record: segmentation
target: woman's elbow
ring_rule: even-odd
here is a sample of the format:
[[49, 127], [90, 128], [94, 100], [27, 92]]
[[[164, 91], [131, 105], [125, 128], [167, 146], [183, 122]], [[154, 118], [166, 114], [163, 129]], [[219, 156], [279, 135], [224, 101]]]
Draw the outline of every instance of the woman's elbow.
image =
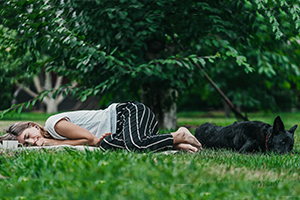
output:
[[92, 137], [94, 138], [89, 138], [87, 141], [88, 145], [91, 146], [97, 146], [97, 144], [99, 140], [97, 137]]

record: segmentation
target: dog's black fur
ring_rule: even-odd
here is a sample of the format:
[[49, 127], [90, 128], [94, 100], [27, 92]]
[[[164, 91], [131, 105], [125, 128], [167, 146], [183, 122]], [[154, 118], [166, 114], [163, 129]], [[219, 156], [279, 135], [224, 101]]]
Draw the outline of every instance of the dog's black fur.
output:
[[242, 153], [262, 151], [261, 152], [271, 151], [282, 154], [290, 152], [293, 148], [294, 144], [294, 133], [298, 125], [294, 125], [290, 130], [285, 130], [284, 125], [279, 115], [274, 121], [274, 125], [272, 126], [266, 123], [258, 121], [254, 121], [236, 122], [228, 126], [223, 127], [214, 125], [210, 123], [205, 123], [203, 124], [195, 130], [195, 136], [204, 147], [213, 148], [223, 148], [236, 150]]

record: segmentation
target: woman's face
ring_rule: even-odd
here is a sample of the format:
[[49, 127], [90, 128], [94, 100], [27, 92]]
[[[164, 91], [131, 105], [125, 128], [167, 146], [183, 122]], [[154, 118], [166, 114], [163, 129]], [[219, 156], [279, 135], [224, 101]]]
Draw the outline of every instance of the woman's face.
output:
[[36, 142], [41, 138], [43, 138], [43, 137], [38, 126], [33, 125], [23, 131], [19, 136], [17, 136], [19, 143], [20, 143], [26, 146], [30, 145], [35, 146], [36, 146]]

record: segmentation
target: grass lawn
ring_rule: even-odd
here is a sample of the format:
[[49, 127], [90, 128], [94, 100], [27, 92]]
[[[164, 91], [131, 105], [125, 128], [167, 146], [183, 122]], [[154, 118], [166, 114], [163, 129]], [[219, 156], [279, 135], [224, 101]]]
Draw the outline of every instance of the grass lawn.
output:
[[[0, 177], [0, 199], [135, 199], [242, 199], [300, 199], [300, 174], [299, 137], [300, 130], [296, 130], [294, 153], [284, 155], [264, 154], [244, 155], [225, 150], [211, 150], [205, 149], [201, 152], [194, 154], [180, 153], [167, 155], [156, 153], [132, 153], [123, 151], [111, 152], [93, 151], [79, 151], [67, 149], [61, 151], [49, 150], [19, 151], [0, 151], [0, 174], [5, 177]], [[199, 125], [205, 122], [212, 122], [218, 125], [228, 125], [236, 120], [232, 118], [224, 119], [221, 113], [212, 113], [189, 112], [178, 114], [178, 124], [188, 126], [192, 132]], [[299, 113], [275, 113], [269, 114], [253, 113], [248, 115], [250, 120], [260, 120], [272, 124], [276, 116], [280, 115], [287, 129], [298, 123]], [[25, 120], [23, 113], [18, 119], [8, 118], [0, 121], [0, 130], [15, 120]], [[32, 121], [39, 121], [42, 125], [47, 116], [30, 117]]]

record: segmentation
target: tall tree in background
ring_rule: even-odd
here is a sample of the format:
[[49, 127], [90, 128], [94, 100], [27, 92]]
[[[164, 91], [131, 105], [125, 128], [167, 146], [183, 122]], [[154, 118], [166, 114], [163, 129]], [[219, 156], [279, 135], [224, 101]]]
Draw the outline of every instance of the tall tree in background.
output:
[[[0, 59], [1, 64], [0, 71], [2, 72], [1, 81], [1, 103], [2, 109], [4, 109], [11, 106], [11, 102], [15, 102], [16, 101], [12, 98], [22, 90], [24, 91], [33, 98], [39, 97], [39, 93], [46, 91], [50, 91], [41, 99], [41, 103], [45, 105], [47, 113], [54, 113], [58, 112], [58, 107], [61, 102], [66, 98], [61, 91], [58, 95], [53, 95], [63, 84], [63, 76], [60, 76], [50, 71], [45, 70], [44, 66], [36, 67], [33, 71], [28, 68], [27, 64], [32, 58], [29, 51], [22, 54], [17, 59], [12, 56], [17, 51], [18, 45], [16, 42], [17, 32], [14, 30], [10, 30], [0, 25], [0, 29], [2, 32], [2, 37], [0, 40], [2, 45], [0, 49], [1, 55], [2, 55]], [[48, 63], [43, 61], [48, 60], [45, 56], [45, 52], [43, 50], [44, 56], [39, 57], [37, 63], [45, 63], [46, 67]], [[75, 81], [67, 87], [69, 90], [73, 88], [77, 85]], [[34, 90], [29, 86], [33, 84], [34, 86]], [[13, 89], [17, 89], [14, 93]]]
[[[64, 93], [61, 92], [57, 95], [53, 96], [54, 92], [58, 90], [63, 84], [63, 76], [59, 76], [50, 72], [44, 71], [46, 70], [40, 70], [42, 71], [38, 74], [31, 77], [29, 77], [33, 79], [34, 86], [37, 92], [33, 90], [28, 86], [24, 84], [20, 84], [20, 83], [16, 81], [16, 84], [18, 88], [18, 90], [23, 90], [32, 97], [34, 98], [38, 97], [38, 93], [41, 93], [45, 91], [53, 91], [46, 94], [42, 100], [41, 103], [45, 105], [47, 114], [48, 113], [54, 113], [58, 112], [58, 107], [62, 102], [65, 98]], [[72, 89], [77, 86], [76, 82], [72, 82], [72, 86], [69, 86], [68, 89]]]
[[[27, 70], [33, 73], [46, 62], [50, 64], [46, 70], [67, 76], [72, 80], [76, 80], [81, 86], [74, 90], [84, 100], [90, 95], [97, 95], [104, 92], [110, 93], [131, 90], [141, 91], [143, 101], [154, 110], [162, 127], [173, 128], [176, 124], [176, 98], [194, 84], [196, 79], [202, 76], [195, 64], [202, 65], [213, 77], [221, 71], [225, 72], [223, 77], [226, 81], [220, 82], [228, 88], [231, 83], [230, 76], [235, 73], [245, 76], [246, 80], [251, 78], [251, 74], [243, 74], [255, 70], [270, 77], [270, 83], [274, 83], [271, 78], [281, 71], [281, 66], [273, 64], [281, 62], [285, 64], [286, 72], [295, 77], [299, 75], [293, 59], [279, 50], [297, 35], [300, 23], [299, 16], [299, 3], [295, 1], [259, 1], [237, 0], [226, 2], [220, 0], [194, 1], [161, 0], [147, 1], [110, 1], [106, 0], [92, 1], [59, 0], [55, 1], [33, 0], [31, 1], [1, 1], [1, 21], [4, 26], [17, 32], [16, 51], [12, 52], [13, 57], [24, 55], [29, 49], [30, 57], [27, 63]], [[39, 57], [46, 54], [50, 59], [38, 63]], [[284, 80], [291, 83], [293, 80]], [[64, 60], [66, 65], [61, 65]]]

